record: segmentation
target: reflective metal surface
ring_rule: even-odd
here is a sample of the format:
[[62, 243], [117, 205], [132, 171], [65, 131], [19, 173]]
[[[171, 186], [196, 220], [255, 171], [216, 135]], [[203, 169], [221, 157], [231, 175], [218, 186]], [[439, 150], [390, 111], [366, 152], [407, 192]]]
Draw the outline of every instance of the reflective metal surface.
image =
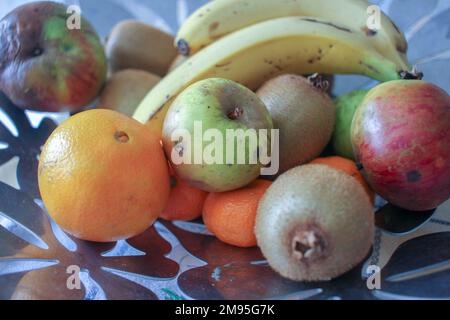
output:
[[[0, 299], [256, 299], [450, 299], [450, 201], [433, 212], [420, 216], [400, 211], [390, 206], [384, 207], [377, 213], [378, 228], [373, 252], [366, 262], [340, 278], [324, 283], [297, 283], [283, 279], [270, 269], [258, 249], [239, 249], [223, 244], [210, 235], [200, 222], [159, 222], [143, 234], [127, 241], [105, 244], [88, 243], [68, 236], [50, 220], [40, 200], [37, 185], [37, 165], [41, 146], [58, 123], [67, 118], [69, 114], [48, 114], [24, 112], [16, 108], [1, 93], [0, 98]], [[450, 58], [450, 0], [386, 0], [377, 2], [405, 32], [410, 44], [410, 59], [426, 75], [425, 79], [434, 82], [450, 92], [450, 78], [447, 72]], [[70, 0], [65, 3], [80, 4], [83, 12], [104, 38], [117, 21], [133, 18], [152, 24], [173, 33], [190, 12], [206, 1], [106, 0]], [[335, 88], [336, 93], [373, 85], [372, 81], [356, 76], [337, 77]], [[378, 265], [381, 269], [381, 290], [368, 290], [366, 282], [368, 265]], [[0, 17], [19, 4], [28, 1], [1, 0], [0, 5]], [[80, 287], [71, 275], [78, 267], [80, 271]]]

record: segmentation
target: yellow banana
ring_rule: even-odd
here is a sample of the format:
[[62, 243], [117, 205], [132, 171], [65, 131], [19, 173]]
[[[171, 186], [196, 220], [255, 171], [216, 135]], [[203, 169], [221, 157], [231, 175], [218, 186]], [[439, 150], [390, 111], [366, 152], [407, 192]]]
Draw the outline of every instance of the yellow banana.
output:
[[144, 123], [156, 114], [160, 125], [171, 100], [189, 85], [200, 80], [211, 77], [219, 77], [229, 79], [241, 83], [254, 91], [265, 81], [277, 75], [285, 73], [308, 74], [314, 73], [331, 74], [362, 74], [381, 81], [386, 81], [400, 78], [400, 69], [393, 63], [382, 56], [369, 45], [366, 38], [346, 28], [327, 21], [315, 19], [308, 17], [286, 17], [267, 21], [248, 27], [224, 37], [191, 57], [159, 82], [148, 94], [137, 108], [133, 118]]
[[404, 36], [391, 20], [380, 11], [380, 29], [374, 32], [367, 28], [369, 16], [367, 11], [370, 5], [366, 0], [214, 0], [201, 7], [188, 18], [179, 31], [176, 40], [176, 44], [183, 55], [192, 54], [222, 37], [228, 34], [257, 23], [275, 18], [291, 16], [305, 16], [318, 17], [347, 27], [365, 36], [380, 53], [404, 69], [411, 69], [406, 59], [407, 43]]

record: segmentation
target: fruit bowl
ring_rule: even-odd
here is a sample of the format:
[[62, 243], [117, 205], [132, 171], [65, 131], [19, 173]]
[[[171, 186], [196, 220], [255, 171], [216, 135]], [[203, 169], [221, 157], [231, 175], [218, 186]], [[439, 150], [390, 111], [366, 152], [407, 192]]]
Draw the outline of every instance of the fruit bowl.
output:
[[[450, 298], [450, 288], [446, 285], [450, 279], [450, 200], [430, 214], [410, 214], [380, 202], [377, 214], [377, 228], [373, 251], [366, 261], [348, 273], [330, 282], [314, 283], [297, 283], [282, 278], [272, 271], [258, 249], [240, 249], [221, 243], [209, 233], [201, 222], [158, 222], [143, 234], [128, 240], [115, 243], [97, 244], [78, 240], [67, 235], [49, 218], [41, 201], [37, 184], [37, 166], [41, 147], [56, 125], [68, 117], [68, 113], [57, 114], [20, 111], [4, 95], [0, 95], [0, 299], [167, 299], [437, 299]], [[446, 74], [450, 57], [450, 3], [446, 0], [379, 0], [372, 2], [380, 6], [405, 33], [410, 45], [409, 58], [425, 74], [425, 78], [450, 92], [450, 79]], [[71, 0], [64, 3], [80, 5], [86, 16], [104, 39], [116, 22], [126, 19], [136, 19], [149, 23], [173, 34], [189, 13], [206, 0], [136, 1], [107, 0], [99, 2], [84, 0]], [[337, 76], [333, 94], [373, 86], [373, 81], [357, 76]], [[371, 266], [378, 266], [381, 271], [379, 287], [374, 291], [367, 278]], [[0, 16], [28, 0], [5, 0], [0, 2]], [[71, 276], [78, 271], [80, 276], [79, 282]]]

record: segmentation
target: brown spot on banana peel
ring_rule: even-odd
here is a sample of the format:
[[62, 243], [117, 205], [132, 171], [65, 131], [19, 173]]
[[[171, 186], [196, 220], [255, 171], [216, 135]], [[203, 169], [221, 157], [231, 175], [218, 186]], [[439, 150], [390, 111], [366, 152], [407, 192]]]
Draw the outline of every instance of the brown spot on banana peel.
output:
[[226, 61], [228, 62], [219, 63], [221, 64], [216, 64], [215, 67], [218, 68], [224, 67], [229, 65], [233, 62], [231, 61]]
[[353, 33], [353, 31], [351, 29], [341, 26], [334, 24], [334, 23], [317, 20], [313, 18], [300, 18], [300, 20], [326, 25], [337, 29], [346, 32]]
[[209, 33], [211, 33], [215, 31], [219, 27], [219, 23], [218, 22], [214, 22], [210, 24], [209, 29]]
[[310, 64], [314, 64], [316, 62], [320, 62], [322, 58], [321, 56], [317, 56], [317, 57], [310, 58], [307, 62]]
[[407, 52], [407, 46], [399, 44], [396, 44], [396, 50], [401, 53], [406, 54]]
[[281, 71], [279, 72], [283, 71], [283, 68], [282, 67], [278, 65], [274, 65], [274, 68], [279, 71]]
[[[227, 34], [223, 34], [211, 35], [210, 33], [209, 38], [209, 39], [214, 41], [219, 39], [226, 35]], [[204, 45], [202, 48], [205, 47]]]

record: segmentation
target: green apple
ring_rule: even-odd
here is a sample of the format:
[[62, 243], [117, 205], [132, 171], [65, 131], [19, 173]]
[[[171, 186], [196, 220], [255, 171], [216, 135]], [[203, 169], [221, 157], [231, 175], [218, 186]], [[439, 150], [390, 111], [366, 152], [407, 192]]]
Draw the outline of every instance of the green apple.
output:
[[270, 153], [271, 132], [273, 125], [270, 115], [262, 101], [251, 91], [243, 86], [232, 81], [218, 78], [211, 78], [195, 83], [182, 92], [175, 100], [169, 109], [163, 127], [163, 142], [165, 151], [178, 175], [193, 186], [209, 192], [223, 192], [238, 189], [252, 182], [260, 175], [262, 166], [269, 164], [261, 161], [260, 157], [263, 152], [261, 146], [266, 151], [265, 156]]
[[363, 101], [369, 90], [356, 90], [339, 97], [335, 100], [336, 108], [336, 122], [332, 140], [335, 153], [340, 156], [354, 160], [353, 150], [351, 140], [351, 127], [353, 118], [357, 108]]

